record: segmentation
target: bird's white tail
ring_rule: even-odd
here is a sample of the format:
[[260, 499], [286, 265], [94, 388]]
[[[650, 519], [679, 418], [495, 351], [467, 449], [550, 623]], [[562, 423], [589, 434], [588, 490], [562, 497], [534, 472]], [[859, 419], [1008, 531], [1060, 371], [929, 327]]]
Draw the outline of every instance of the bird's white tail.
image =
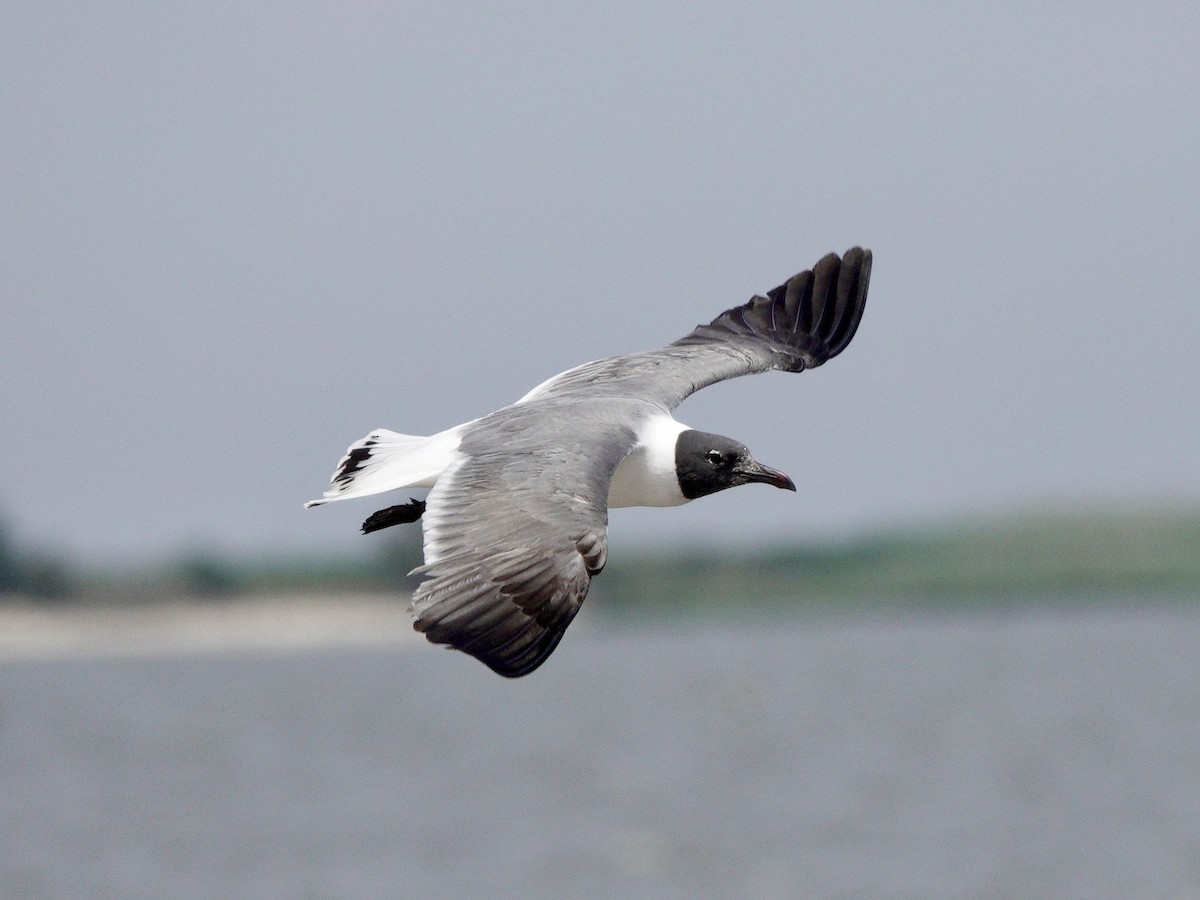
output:
[[338, 464], [328, 488], [321, 498], [305, 503], [306, 508], [338, 500], [366, 496], [405, 487], [431, 487], [445, 468], [460, 442], [461, 426], [430, 436], [407, 435], [384, 429], [377, 429], [350, 446]]

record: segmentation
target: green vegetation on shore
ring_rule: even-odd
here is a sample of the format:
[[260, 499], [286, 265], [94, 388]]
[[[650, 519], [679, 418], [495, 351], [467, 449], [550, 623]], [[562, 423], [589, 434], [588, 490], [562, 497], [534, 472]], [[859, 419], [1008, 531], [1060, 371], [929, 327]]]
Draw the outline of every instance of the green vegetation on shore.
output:
[[1200, 595], [1200, 511], [1148, 513], [1094, 512], [1033, 514], [994, 521], [966, 520], [922, 529], [896, 530], [825, 546], [792, 547], [757, 553], [711, 552], [672, 556], [647, 556], [612, 566], [595, 585], [596, 594], [615, 604], [630, 600], [696, 605], [761, 605], [763, 599], [823, 604], [888, 601], [931, 602], [969, 598], [1017, 601], [1025, 597], [1100, 595], [1144, 592]]
[[[1004, 601], [1033, 597], [1163, 593], [1200, 596], [1200, 510], [1142, 512], [1093, 510], [965, 520], [921, 529], [897, 529], [829, 545], [779, 546], [766, 550], [659, 551], [616, 558], [593, 587], [594, 602], [619, 610], [623, 605], [652, 603], [662, 608], [761, 606], [764, 601], [817, 604], [958, 600], [964, 598]], [[19, 596], [62, 602], [154, 602], [166, 596], [235, 597], [242, 594], [311, 593], [338, 591], [408, 591], [415, 583], [405, 574], [419, 562], [419, 531], [406, 528], [366, 557], [302, 557], [236, 561], [205, 553], [192, 554], [151, 570], [96, 572], [72, 567], [57, 558], [23, 555], [0, 532], [0, 598]]]

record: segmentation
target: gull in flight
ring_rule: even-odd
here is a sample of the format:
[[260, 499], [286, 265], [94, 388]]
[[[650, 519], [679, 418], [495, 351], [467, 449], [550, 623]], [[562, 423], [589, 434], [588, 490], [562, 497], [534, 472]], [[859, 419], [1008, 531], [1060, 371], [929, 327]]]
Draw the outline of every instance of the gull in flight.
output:
[[526, 675], [541, 665], [555, 649], [606, 561], [608, 508], [638, 506], [676, 506], [741, 484], [760, 483], [795, 491], [791, 478], [757, 461], [743, 444], [730, 438], [693, 429], [673, 419], [672, 412], [689, 394], [721, 380], [773, 370], [797, 373], [822, 364], [844, 350], [855, 334], [865, 306], [872, 260], [871, 251], [855, 247], [841, 257], [831, 253], [764, 296], [756, 296], [661, 349], [606, 358], [564, 371], [496, 412], [426, 437], [378, 429], [347, 448], [323, 496], [306, 507], [406, 488], [431, 488], [425, 501], [414, 500], [375, 512], [363, 523], [363, 533], [422, 519], [424, 564], [413, 572], [424, 577], [411, 600], [415, 628], [433, 642], [458, 648], [507, 678]]

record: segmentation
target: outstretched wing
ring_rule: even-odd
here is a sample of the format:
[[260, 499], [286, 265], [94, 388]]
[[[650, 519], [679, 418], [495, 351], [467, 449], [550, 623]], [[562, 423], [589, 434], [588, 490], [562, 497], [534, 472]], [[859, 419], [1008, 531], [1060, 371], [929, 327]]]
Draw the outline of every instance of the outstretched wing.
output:
[[586, 597], [592, 577], [602, 569], [606, 560], [607, 496], [613, 471], [636, 442], [633, 427], [645, 404], [575, 401], [565, 404], [553, 401], [507, 407], [466, 427], [459, 450], [428, 496], [424, 518], [425, 565], [415, 571], [426, 577], [413, 596], [414, 627], [435, 643], [448, 644], [479, 659], [501, 675], [517, 678], [534, 670], [552, 653]]
[[855, 334], [865, 305], [872, 262], [871, 251], [855, 247], [840, 258], [833, 252], [764, 296], [756, 296], [742, 306], [735, 307], [662, 349], [613, 357], [588, 363], [554, 377], [525, 396], [521, 402], [578, 395], [635, 397], [673, 409], [689, 395], [710, 384], [738, 376], [776, 369], [795, 373], [819, 365], [843, 351]]

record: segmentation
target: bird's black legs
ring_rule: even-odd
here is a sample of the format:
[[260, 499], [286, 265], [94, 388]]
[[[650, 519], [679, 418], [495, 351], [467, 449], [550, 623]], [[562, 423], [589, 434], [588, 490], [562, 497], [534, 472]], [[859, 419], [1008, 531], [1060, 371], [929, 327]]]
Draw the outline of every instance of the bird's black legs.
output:
[[363, 535], [388, 527], [400, 524], [406, 524], [418, 521], [424, 513], [426, 506], [425, 502], [412, 498], [408, 503], [397, 505], [375, 512], [364, 521], [361, 528]]

